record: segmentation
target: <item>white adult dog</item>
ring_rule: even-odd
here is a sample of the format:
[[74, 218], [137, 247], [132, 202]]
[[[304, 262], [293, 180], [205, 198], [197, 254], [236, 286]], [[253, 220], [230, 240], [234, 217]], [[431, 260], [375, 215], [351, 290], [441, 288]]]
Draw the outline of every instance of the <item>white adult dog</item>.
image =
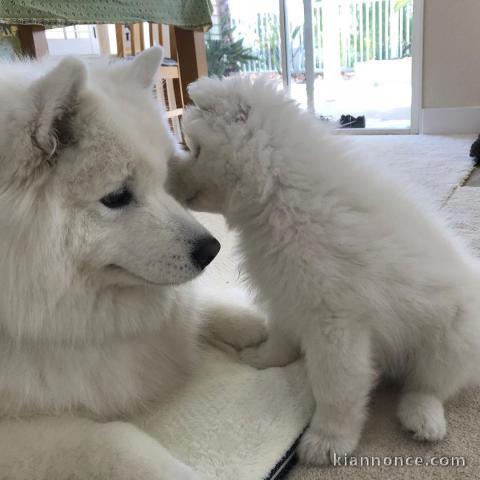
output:
[[[175, 154], [176, 146], [150, 89], [161, 59], [161, 51], [154, 48], [130, 63], [88, 69], [81, 61], [69, 57], [56, 65], [29, 63], [0, 64], [0, 433], [0, 480], [32, 480], [191, 480], [199, 478], [191, 469], [171, 456], [158, 442], [127, 422], [106, 420], [126, 419], [143, 407], [154, 407], [190, 374], [196, 361], [198, 338], [202, 322], [190, 288], [177, 286], [197, 276], [218, 252], [219, 243], [164, 190], [167, 160]], [[216, 302], [202, 305], [203, 325], [210, 327], [224, 340], [239, 347], [261, 334], [261, 327], [248, 330], [240, 326], [257, 319], [254, 310]]]
[[258, 348], [246, 349], [242, 358], [258, 368], [284, 365], [303, 352], [316, 403], [316, 412], [300, 443], [299, 452], [303, 462], [327, 464], [334, 454], [350, 453], [357, 446], [366, 416], [367, 400], [379, 373], [402, 380], [405, 388], [397, 411], [401, 424], [421, 440], [442, 440], [447, 430], [442, 402], [477, 377], [480, 363], [480, 278], [478, 264], [438, 221], [432, 219], [385, 177], [360, 162], [314, 119], [266, 82], [235, 78], [222, 80], [201, 79], [189, 88], [195, 104], [183, 119], [191, 158], [171, 162], [170, 189], [195, 209], [222, 212], [230, 226], [240, 232], [240, 250], [244, 258], [245, 269], [269, 313], [269, 339]]

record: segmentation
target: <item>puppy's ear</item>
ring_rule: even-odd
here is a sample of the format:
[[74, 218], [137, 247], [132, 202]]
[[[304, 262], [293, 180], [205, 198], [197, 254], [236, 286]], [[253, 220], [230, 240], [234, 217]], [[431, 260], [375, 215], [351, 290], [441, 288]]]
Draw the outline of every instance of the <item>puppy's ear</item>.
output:
[[58, 149], [74, 141], [72, 122], [78, 108], [78, 97], [86, 81], [86, 69], [84, 64], [79, 60], [72, 57], [68, 57], [60, 62], [54, 69], [34, 83], [31, 89], [31, 93], [33, 104], [33, 115], [31, 133], [31, 138], [33, 146], [41, 150], [42, 155], [38, 156], [49, 161], [55, 154]]
[[228, 79], [209, 78], [204, 77], [189, 85], [188, 92], [190, 97], [198, 108], [205, 111], [213, 112], [218, 115], [223, 117], [225, 121], [238, 123], [246, 121], [249, 115], [250, 108], [241, 97], [239, 93], [247, 85], [246, 81], [238, 78]]
[[201, 109], [209, 111], [215, 111], [219, 103], [225, 95], [222, 95], [224, 88], [221, 80], [217, 78], [202, 77], [188, 86], [188, 93], [195, 105]]
[[121, 63], [114, 72], [116, 76], [120, 75], [126, 81], [134, 84], [144, 89], [150, 89], [154, 81], [155, 77], [161, 64], [163, 57], [163, 50], [159, 47], [152, 47], [136, 56], [133, 60]]
[[236, 110], [234, 121], [237, 123], [245, 123], [247, 120], [249, 115], [250, 109], [250, 107], [246, 105], [239, 104], [238, 107], [237, 112]]
[[185, 205], [188, 199], [192, 198], [197, 192], [198, 187], [197, 182], [193, 174], [192, 169], [194, 158], [191, 157], [190, 152], [182, 151], [178, 151], [168, 162], [168, 172], [167, 179], [165, 183], [165, 190], [179, 202]]

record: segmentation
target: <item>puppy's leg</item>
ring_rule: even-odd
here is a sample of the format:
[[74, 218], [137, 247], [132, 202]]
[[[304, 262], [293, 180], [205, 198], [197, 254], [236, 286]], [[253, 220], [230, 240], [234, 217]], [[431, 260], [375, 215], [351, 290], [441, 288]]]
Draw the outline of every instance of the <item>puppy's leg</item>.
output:
[[421, 441], [438, 441], [444, 438], [448, 429], [444, 411], [443, 402], [467, 385], [478, 383], [478, 366], [480, 362], [480, 326], [477, 315], [478, 305], [475, 297], [475, 304], [456, 310], [455, 316], [438, 323], [436, 331], [429, 331], [426, 338], [419, 340], [419, 345], [412, 356], [413, 360], [405, 379], [404, 392], [398, 406], [397, 415], [403, 427], [413, 433], [414, 438]]
[[264, 341], [267, 337], [266, 318], [263, 313], [253, 306], [246, 293], [239, 288], [222, 288], [214, 291], [207, 289], [203, 289], [202, 294], [198, 296], [202, 326], [203, 326], [202, 334], [208, 342], [224, 350], [232, 350], [237, 351], [251, 345], [256, 345]]
[[403, 427], [412, 433], [414, 439], [422, 441], [437, 441], [443, 439], [446, 434], [447, 426], [443, 405], [441, 400], [435, 395], [418, 391], [404, 392], [401, 398], [398, 406], [397, 415]]
[[405, 381], [405, 387], [397, 409], [397, 416], [404, 429], [412, 433], [414, 439], [421, 441], [438, 441], [444, 438], [448, 429], [444, 411], [443, 402], [452, 393], [452, 388], [462, 374], [460, 368], [458, 372], [451, 371], [451, 365], [444, 365], [444, 369], [438, 363], [439, 359], [434, 354], [426, 355], [419, 352], [416, 362]]
[[299, 357], [299, 350], [284, 333], [273, 324], [270, 328], [267, 340], [258, 346], [247, 348], [240, 352], [240, 360], [258, 369], [263, 369], [271, 367], [281, 367], [293, 362]]
[[428, 337], [421, 340], [413, 356], [413, 362], [405, 380], [404, 393], [400, 401], [397, 413], [402, 426], [407, 430], [412, 432], [415, 439], [431, 441], [439, 441], [445, 437], [447, 429], [447, 424], [444, 411], [443, 402], [467, 385], [478, 381], [475, 377], [480, 359], [480, 335], [477, 314], [478, 309], [476, 303], [472, 309], [464, 308], [458, 310], [449, 323], [445, 322], [443, 330], [438, 329], [429, 333]]
[[85, 419], [70, 417], [45, 417], [29, 420], [12, 420], [0, 422], [0, 478], [20, 480], [65, 480], [69, 479], [84, 480], [199, 480], [200, 478], [191, 468], [183, 464], [173, 457], [154, 439], [133, 425], [121, 422], [113, 422], [102, 424]]
[[370, 358], [370, 343], [368, 335], [361, 327], [347, 324], [345, 328], [337, 327], [332, 323], [329, 331], [322, 331], [319, 326], [317, 331], [307, 331], [304, 335], [304, 342], [306, 366], [316, 404], [316, 410], [309, 426], [301, 439], [298, 449], [299, 459], [306, 464], [323, 465], [334, 461], [335, 455], [340, 456], [351, 453], [356, 447], [360, 438], [366, 415], [366, 408], [370, 391], [373, 387], [375, 377]]

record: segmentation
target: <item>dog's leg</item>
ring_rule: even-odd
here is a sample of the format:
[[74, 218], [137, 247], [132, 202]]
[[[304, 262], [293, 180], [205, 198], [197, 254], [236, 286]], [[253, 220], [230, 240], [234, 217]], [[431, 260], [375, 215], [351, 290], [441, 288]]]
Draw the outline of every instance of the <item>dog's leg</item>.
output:
[[370, 341], [367, 333], [360, 326], [348, 325], [344, 328], [338, 327], [333, 323], [329, 331], [321, 331], [320, 325], [316, 331], [305, 331], [304, 338], [305, 359], [307, 371], [316, 403], [316, 410], [309, 426], [301, 439], [298, 449], [299, 459], [306, 464], [324, 465], [335, 461], [335, 456], [339, 457], [352, 452], [356, 447], [360, 438], [366, 415], [366, 407], [375, 377], [370, 358]]
[[101, 424], [85, 419], [71, 417], [61, 418], [44, 417], [30, 420], [12, 420], [0, 422], [0, 478], [20, 480], [65, 480], [69, 479], [86, 480], [198, 480], [201, 478], [192, 469], [175, 459], [154, 439], [133, 425], [121, 422], [113, 422]]
[[214, 290], [204, 288], [198, 297], [202, 328], [202, 334], [208, 342], [224, 350], [228, 350], [228, 346], [232, 350], [237, 351], [251, 345], [256, 345], [264, 341], [267, 336], [265, 315], [253, 306], [245, 292], [237, 288], [223, 288]]
[[287, 336], [272, 324], [269, 330], [267, 340], [259, 345], [254, 347], [247, 348], [240, 352], [240, 357], [242, 361], [256, 368], [261, 369], [272, 367], [281, 367], [293, 362], [299, 357], [299, 351]]

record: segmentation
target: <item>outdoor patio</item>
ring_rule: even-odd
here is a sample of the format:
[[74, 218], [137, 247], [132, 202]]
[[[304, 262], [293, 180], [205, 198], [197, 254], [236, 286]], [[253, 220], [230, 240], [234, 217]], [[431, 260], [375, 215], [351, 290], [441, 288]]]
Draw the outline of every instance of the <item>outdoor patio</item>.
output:
[[[311, 98], [315, 115], [338, 120], [342, 114], [362, 115], [366, 116], [366, 127], [377, 129], [406, 129], [410, 128], [411, 89], [411, 73], [412, 69], [410, 51], [412, 20], [412, 4], [410, 0], [312, 0], [311, 14], [314, 70], [313, 91]], [[240, 44], [244, 57], [238, 61], [238, 70], [245, 74], [267, 74], [280, 79], [290, 77], [290, 96], [307, 108], [306, 72], [306, 42], [304, 32], [307, 23], [302, 1], [284, 0], [288, 25], [283, 38], [280, 23], [279, 5], [277, 0], [258, 0], [253, 10], [245, 9], [242, 0], [217, 0], [214, 4], [217, 15], [213, 17], [214, 27], [210, 36], [225, 41], [226, 37]], [[282, 67], [282, 40], [288, 63]]]
[[[340, 77], [335, 81], [328, 81], [317, 75], [314, 84], [314, 96], [315, 114], [336, 120], [343, 114], [350, 114], [355, 116], [366, 115], [366, 128], [383, 129], [408, 129], [410, 125], [411, 81], [411, 57], [397, 60], [373, 61], [356, 64], [355, 74], [348, 77]], [[293, 98], [306, 108], [307, 104], [306, 84], [292, 82], [290, 91]]]

